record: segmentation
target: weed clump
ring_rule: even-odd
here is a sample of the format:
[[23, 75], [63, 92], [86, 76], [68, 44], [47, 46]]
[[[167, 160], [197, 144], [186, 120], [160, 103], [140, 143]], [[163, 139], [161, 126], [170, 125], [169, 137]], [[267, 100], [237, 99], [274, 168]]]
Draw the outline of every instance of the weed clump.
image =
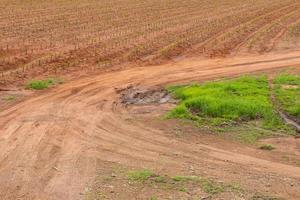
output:
[[27, 83], [26, 86], [27, 89], [41, 90], [46, 89], [53, 85], [58, 84], [64, 83], [63, 82], [63, 81], [59, 79], [47, 79], [45, 80], [32, 80]]

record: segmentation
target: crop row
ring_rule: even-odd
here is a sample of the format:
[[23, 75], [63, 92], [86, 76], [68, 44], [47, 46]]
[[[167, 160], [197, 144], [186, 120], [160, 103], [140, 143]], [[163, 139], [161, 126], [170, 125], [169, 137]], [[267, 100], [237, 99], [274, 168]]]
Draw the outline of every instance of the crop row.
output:
[[0, 6], [0, 72], [3, 72], [2, 79], [5, 75], [17, 74], [11, 70], [17, 69], [19, 74], [24, 73], [30, 69], [38, 67], [48, 70], [73, 66], [95, 66], [110, 63], [116, 63], [174, 56], [191, 48], [197, 53], [213, 56], [221, 54], [225, 55], [242, 46], [251, 49], [253, 44], [261, 49], [271, 49], [273, 45], [268, 45], [272, 39], [280, 36], [286, 33], [282, 31], [286, 24], [292, 27], [299, 17], [300, 4], [298, 0], [274, 0], [271, 5], [267, 0], [256, 0], [254, 5], [252, 0], [242, 0], [238, 1], [232, 0], [215, 1], [205, 0], [200, 1], [182, 0], [147, 0], [143, 1], [137, 0], [80, 0], [75, 1], [65, 0], [37, 1], [0, 0], [4, 6]]

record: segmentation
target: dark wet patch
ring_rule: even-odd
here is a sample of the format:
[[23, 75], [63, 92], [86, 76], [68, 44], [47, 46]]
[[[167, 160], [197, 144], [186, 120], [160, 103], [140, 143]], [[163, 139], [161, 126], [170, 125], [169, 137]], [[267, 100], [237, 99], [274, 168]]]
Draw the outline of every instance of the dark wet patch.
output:
[[132, 104], [147, 104], [158, 103], [160, 104], [169, 102], [172, 99], [170, 94], [163, 88], [143, 88], [137, 87], [129, 86], [123, 89], [116, 89], [117, 92], [121, 94], [121, 101], [122, 103], [127, 105]]

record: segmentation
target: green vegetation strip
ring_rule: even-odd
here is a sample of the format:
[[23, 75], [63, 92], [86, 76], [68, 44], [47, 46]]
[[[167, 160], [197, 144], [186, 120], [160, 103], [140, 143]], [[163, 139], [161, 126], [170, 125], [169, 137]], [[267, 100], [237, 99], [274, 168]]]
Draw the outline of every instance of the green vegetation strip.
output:
[[[271, 98], [271, 90], [267, 76], [243, 76], [238, 78], [227, 80], [229, 79], [214, 82], [210, 82], [202, 84], [193, 84], [181, 86], [171, 86], [167, 88], [174, 98], [179, 99], [179, 104], [167, 114], [167, 118], [175, 118], [192, 120], [203, 128], [212, 130], [215, 133], [221, 134], [226, 137], [230, 137], [246, 144], [255, 144], [258, 139], [265, 138], [271, 136], [294, 135], [295, 131], [283, 121], [277, 112]], [[299, 79], [294, 76], [278, 76], [276, 80], [276, 84], [288, 82], [294, 86], [287, 89], [281, 85], [276, 86], [276, 96], [287, 111], [296, 115], [299, 111], [299, 89], [297, 84], [299, 84]]]
[[128, 180], [135, 182], [138, 182], [161, 188], [180, 191], [183, 192], [187, 192], [188, 188], [192, 186], [196, 186], [201, 188], [205, 193], [212, 195], [230, 191], [232, 192], [241, 193], [244, 191], [238, 184], [227, 184], [220, 182], [216, 182], [209, 179], [197, 176], [173, 176], [173, 177], [165, 175], [164, 176], [158, 175], [153, 172], [149, 170], [139, 170], [137, 171], [132, 171], [128, 173]]
[[295, 75], [285, 74], [281, 74], [274, 79], [274, 92], [276, 99], [279, 103], [282, 109], [288, 114], [296, 118], [300, 121], [300, 77]]

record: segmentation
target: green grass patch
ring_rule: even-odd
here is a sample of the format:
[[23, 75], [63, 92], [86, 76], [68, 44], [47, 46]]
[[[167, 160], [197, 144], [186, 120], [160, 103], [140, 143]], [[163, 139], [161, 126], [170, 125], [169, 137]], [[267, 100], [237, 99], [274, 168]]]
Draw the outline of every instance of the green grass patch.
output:
[[283, 125], [283, 123], [278, 115], [274, 111], [274, 109], [269, 97], [270, 95], [270, 91], [267, 78], [266, 76], [261, 76], [257, 77], [253, 76], [245, 76], [231, 80], [226, 80], [215, 82], [211, 82], [200, 85], [199, 84], [195, 84], [184, 86], [175, 86], [167, 88], [174, 96], [176, 98], [180, 100], [180, 104], [168, 114], [168, 117], [173, 118], [185, 118], [208, 124], [214, 126], [227, 125], [254, 120], [261, 120], [263, 123], [263, 127], [269, 129], [277, 129]]
[[272, 150], [276, 148], [270, 144], [262, 144], [259, 148], [263, 150]]
[[49, 88], [49, 87], [54, 85], [57, 84], [62, 84], [63, 82], [63, 80], [61, 79], [55, 79], [49, 78], [51, 79], [41, 80], [32, 80], [27, 83], [26, 86], [27, 89], [41, 90]]
[[275, 87], [274, 92], [276, 99], [280, 105], [281, 108], [290, 115], [295, 117], [300, 120], [300, 77], [295, 75], [287, 74], [279, 74], [274, 80], [274, 85], [275, 83], [274, 89]]

